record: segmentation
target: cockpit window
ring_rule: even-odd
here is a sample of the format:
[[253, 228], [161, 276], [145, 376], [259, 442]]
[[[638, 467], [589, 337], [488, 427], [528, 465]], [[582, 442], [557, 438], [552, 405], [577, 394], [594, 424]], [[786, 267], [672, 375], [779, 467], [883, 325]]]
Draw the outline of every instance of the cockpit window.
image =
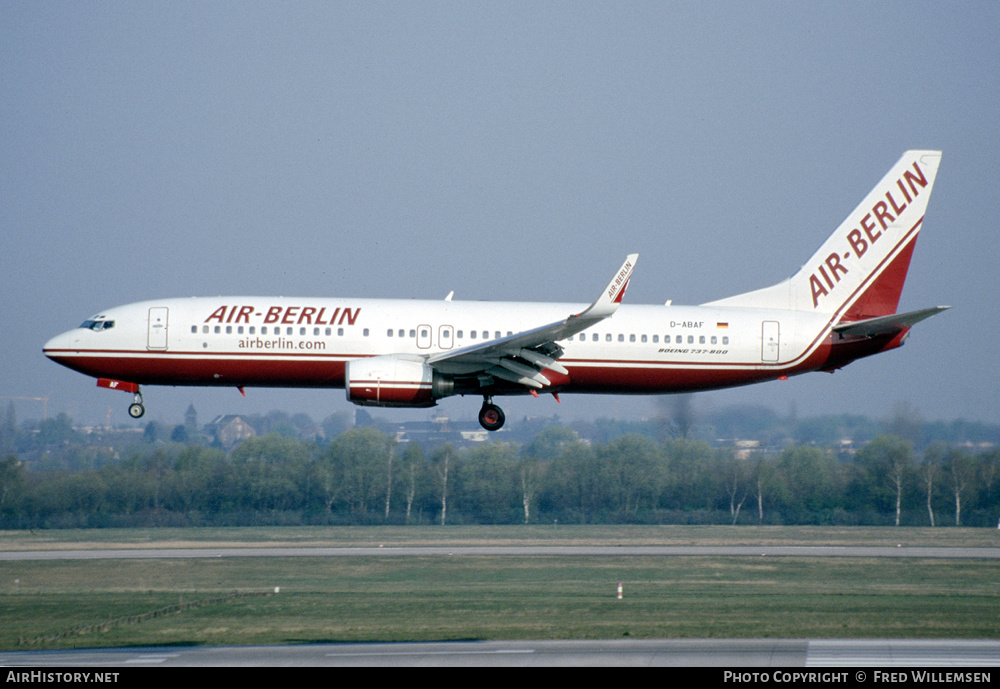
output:
[[82, 323], [80, 327], [90, 329], [96, 332], [113, 328], [116, 322], [112, 320], [88, 320]]

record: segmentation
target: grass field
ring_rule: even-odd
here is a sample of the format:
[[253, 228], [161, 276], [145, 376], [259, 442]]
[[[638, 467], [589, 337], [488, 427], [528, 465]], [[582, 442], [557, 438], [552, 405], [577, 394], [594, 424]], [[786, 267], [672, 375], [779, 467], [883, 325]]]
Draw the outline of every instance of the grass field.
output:
[[[197, 644], [230, 645], [314, 642], [482, 639], [645, 638], [846, 638], [1000, 638], [1000, 578], [996, 560], [668, 557], [465, 557], [235, 558], [160, 560], [91, 560], [0, 562], [0, 649]], [[626, 544], [927, 545], [998, 547], [1000, 534], [990, 529], [843, 529], [764, 527], [560, 527], [365, 528], [113, 530], [0, 533], [2, 550], [109, 547], [293, 545], [297, 546], [392, 545]], [[618, 582], [623, 584], [624, 598], [615, 596]]]

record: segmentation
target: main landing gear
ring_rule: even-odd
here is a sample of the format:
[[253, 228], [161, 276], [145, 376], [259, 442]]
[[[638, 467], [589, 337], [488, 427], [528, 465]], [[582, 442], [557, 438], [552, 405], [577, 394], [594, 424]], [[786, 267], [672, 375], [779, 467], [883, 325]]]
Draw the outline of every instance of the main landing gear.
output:
[[499, 430], [505, 424], [505, 415], [501, 408], [493, 403], [491, 397], [484, 397], [484, 402], [479, 414], [479, 421], [483, 428], [490, 432]]

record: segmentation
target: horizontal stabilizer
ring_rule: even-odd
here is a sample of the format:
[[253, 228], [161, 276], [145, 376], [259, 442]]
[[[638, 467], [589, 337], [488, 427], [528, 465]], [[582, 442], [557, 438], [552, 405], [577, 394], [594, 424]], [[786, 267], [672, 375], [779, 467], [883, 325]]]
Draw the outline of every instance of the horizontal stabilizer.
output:
[[874, 318], [852, 322], [842, 323], [833, 327], [833, 332], [839, 334], [841, 338], [848, 336], [872, 337], [897, 333], [907, 329], [917, 323], [950, 308], [949, 306], [939, 306], [917, 311]]

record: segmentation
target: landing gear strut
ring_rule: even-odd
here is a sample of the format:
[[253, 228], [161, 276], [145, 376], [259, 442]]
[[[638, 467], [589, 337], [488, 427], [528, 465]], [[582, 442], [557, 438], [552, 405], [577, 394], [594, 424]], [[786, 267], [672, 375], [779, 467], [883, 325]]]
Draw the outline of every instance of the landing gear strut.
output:
[[484, 402], [479, 414], [479, 421], [483, 428], [490, 432], [499, 430], [505, 424], [505, 416], [501, 408], [493, 404], [491, 397], [484, 397]]

